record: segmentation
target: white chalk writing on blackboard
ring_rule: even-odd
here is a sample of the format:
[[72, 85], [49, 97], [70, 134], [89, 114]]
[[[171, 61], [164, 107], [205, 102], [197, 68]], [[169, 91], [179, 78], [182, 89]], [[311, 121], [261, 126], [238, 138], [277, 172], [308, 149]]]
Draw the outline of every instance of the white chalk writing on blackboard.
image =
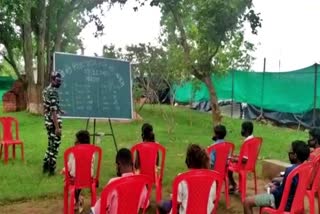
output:
[[128, 62], [98, 58], [94, 58], [64, 54], [59, 54], [59, 63], [55, 63], [55, 66], [62, 75], [65, 86], [60, 88], [62, 100], [61, 101], [64, 107], [71, 110], [72, 116], [90, 117], [90, 115], [100, 117], [127, 118], [120, 115], [129, 115], [121, 112], [128, 112], [127, 110], [132, 107], [131, 100], [131, 77]]

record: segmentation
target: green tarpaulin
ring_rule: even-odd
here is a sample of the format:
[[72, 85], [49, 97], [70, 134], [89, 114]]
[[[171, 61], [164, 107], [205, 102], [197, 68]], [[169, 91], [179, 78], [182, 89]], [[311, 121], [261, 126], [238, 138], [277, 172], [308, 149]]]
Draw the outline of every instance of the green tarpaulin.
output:
[[[289, 72], [257, 72], [231, 71], [227, 74], [223, 76], [212, 75], [212, 78], [219, 100], [232, 99], [238, 102], [244, 102], [270, 110], [281, 112], [296, 113], [301, 113], [309, 111], [314, 108], [314, 101], [316, 104], [316, 108], [320, 108], [320, 90], [318, 70], [319, 65], [314, 65], [309, 67]], [[208, 91], [205, 85], [202, 83], [196, 85], [190, 81], [183, 84], [174, 86], [175, 101], [185, 103], [206, 101], [210, 100]], [[316, 81], [314, 80], [317, 75]], [[232, 91], [234, 92], [232, 97]], [[316, 100], [314, 98], [316, 94]]]
[[2, 102], [2, 98], [3, 94], [7, 92], [9, 90], [10, 90], [15, 80], [13, 78], [9, 77], [0, 77], [0, 102]]

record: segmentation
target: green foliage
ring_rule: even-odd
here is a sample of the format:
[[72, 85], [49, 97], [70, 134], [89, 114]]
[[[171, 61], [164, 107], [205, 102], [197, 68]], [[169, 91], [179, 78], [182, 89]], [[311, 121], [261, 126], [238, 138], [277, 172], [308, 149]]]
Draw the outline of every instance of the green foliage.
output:
[[161, 23], [164, 28], [164, 33], [169, 51], [173, 51], [178, 58], [177, 62], [185, 61], [185, 69], [179, 69], [180, 72], [183, 71], [190, 74], [190, 72], [200, 78], [206, 76], [210, 76], [212, 72], [223, 72], [231, 68], [241, 69], [249, 67], [253, 59], [249, 54], [253, 49], [253, 45], [244, 40], [244, 35], [243, 24], [249, 20], [253, 33], [257, 33], [257, 28], [261, 26], [260, 19], [258, 15], [252, 10], [252, 2], [249, 0], [233, 0], [229, 1], [219, 0], [180, 0], [176, 1], [166, 0], [160, 0], [154, 1], [150, 4], [160, 6], [163, 14]]
[[14, 71], [8, 62], [4, 60], [1, 64], [0, 62], [0, 76], [10, 76], [14, 78], [17, 78], [15, 73]]
[[112, 44], [109, 46], [105, 45], [104, 47], [103, 45], [103, 56], [107, 58], [114, 58], [116, 59], [123, 58], [122, 48], [121, 50], [121, 48], [117, 48]]
[[131, 66], [134, 79], [134, 95], [136, 99], [142, 96], [142, 95], [148, 98], [150, 102], [158, 102], [158, 92], [163, 91], [168, 89], [177, 77], [173, 73], [171, 68], [168, 64], [170, 57], [168, 52], [162, 47], [156, 47], [149, 44], [140, 44], [138, 45], [127, 46], [125, 50], [120, 49], [122, 48], [117, 48], [113, 45], [108, 46], [104, 46], [103, 51], [103, 56], [109, 58], [120, 58], [131, 62]]
[[167, 89], [171, 84], [173, 80], [172, 76], [167, 66], [168, 56], [166, 51], [162, 48], [155, 47], [148, 44], [141, 44], [137, 45], [129, 46], [126, 49], [126, 53], [125, 58], [131, 61], [132, 65], [132, 69], [134, 76], [135, 80], [135, 90], [138, 94], [142, 92], [144, 96], [148, 98], [149, 102], [159, 102], [159, 92]]
[[[65, 0], [17, 0], [13, 1], [9, 0], [0, 0], [0, 44], [5, 45], [7, 52], [5, 56], [16, 71], [16, 65], [21, 59], [23, 49], [21, 39], [24, 40], [22, 28], [27, 24], [31, 24], [32, 28], [32, 38], [33, 50], [37, 50], [38, 41], [45, 41], [45, 50], [38, 49], [42, 53], [47, 52], [49, 57], [55, 50], [75, 53], [80, 47], [81, 42], [78, 37], [83, 28], [89, 23], [95, 23], [98, 29], [94, 32], [96, 36], [103, 34], [104, 27], [99, 15], [103, 14], [102, 4], [106, 3], [110, 6], [116, 3], [125, 3], [125, 0]], [[38, 56], [38, 52], [32, 53], [33, 51], [27, 50], [26, 54], [30, 56], [34, 59]], [[41, 30], [46, 32], [41, 34]], [[46, 38], [42, 38], [44, 34]], [[41, 58], [37, 60], [45, 60]], [[95, 8], [100, 10], [93, 10]]]

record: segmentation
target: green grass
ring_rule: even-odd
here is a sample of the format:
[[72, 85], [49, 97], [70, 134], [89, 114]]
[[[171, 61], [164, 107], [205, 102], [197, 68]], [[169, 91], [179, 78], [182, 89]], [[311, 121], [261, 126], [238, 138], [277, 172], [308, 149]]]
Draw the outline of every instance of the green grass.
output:
[[[174, 108], [167, 106], [145, 106], [140, 115], [145, 119], [143, 121], [128, 123], [114, 123], [113, 126], [119, 148], [124, 147], [130, 147], [140, 140], [140, 128], [143, 122], [149, 122], [153, 124], [157, 140], [167, 148], [167, 156], [164, 182], [165, 192], [170, 192], [171, 184], [174, 177], [180, 172], [185, 170], [184, 160], [186, 147], [191, 143], [196, 143], [206, 146], [211, 145], [212, 129], [211, 118], [210, 114], [198, 112], [182, 108]], [[0, 204], [8, 203], [14, 201], [42, 198], [43, 197], [57, 197], [62, 196], [63, 186], [63, 176], [59, 175], [52, 177], [42, 175], [42, 161], [47, 145], [46, 133], [42, 117], [29, 114], [25, 112], [10, 113], [10, 114], [3, 113], [0, 115], [11, 115], [19, 119], [20, 125], [20, 134], [25, 146], [25, 163], [20, 162], [20, 154], [15, 161], [10, 160], [8, 165], [0, 164]], [[297, 139], [307, 139], [306, 133], [290, 129], [268, 126], [255, 123], [254, 135], [263, 137], [264, 141], [261, 153], [261, 158], [273, 158], [283, 160], [287, 160], [287, 152], [290, 142]], [[85, 128], [86, 120], [66, 119], [63, 122], [63, 134], [58, 161], [58, 170], [62, 168], [63, 151], [74, 144], [74, 134], [79, 130]], [[103, 161], [101, 171], [101, 186], [107, 183], [108, 179], [115, 176], [114, 162], [115, 150], [112, 140], [109, 136], [103, 139], [101, 146], [103, 149]], [[224, 117], [223, 122], [226, 126], [228, 130], [227, 139], [235, 143], [238, 151], [241, 142], [240, 131], [241, 120]], [[108, 127], [106, 122], [99, 122], [97, 125], [97, 130], [103, 132], [109, 132]]]

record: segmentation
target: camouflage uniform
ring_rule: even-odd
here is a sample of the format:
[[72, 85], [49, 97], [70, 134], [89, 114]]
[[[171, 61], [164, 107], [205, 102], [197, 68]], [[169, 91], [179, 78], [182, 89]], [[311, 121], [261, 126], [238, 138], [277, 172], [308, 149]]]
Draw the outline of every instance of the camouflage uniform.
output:
[[43, 94], [44, 115], [45, 119], [45, 126], [47, 130], [48, 138], [48, 146], [44, 159], [44, 166], [43, 164], [44, 172], [49, 171], [50, 173], [54, 173], [56, 166], [56, 160], [58, 153], [58, 149], [61, 142], [61, 137], [56, 135], [55, 132], [56, 127], [55, 127], [52, 114], [52, 111], [56, 111], [57, 115], [57, 120], [60, 130], [62, 127], [62, 120], [60, 114], [59, 97], [58, 92], [56, 88], [49, 85], [48, 87], [44, 89]]

